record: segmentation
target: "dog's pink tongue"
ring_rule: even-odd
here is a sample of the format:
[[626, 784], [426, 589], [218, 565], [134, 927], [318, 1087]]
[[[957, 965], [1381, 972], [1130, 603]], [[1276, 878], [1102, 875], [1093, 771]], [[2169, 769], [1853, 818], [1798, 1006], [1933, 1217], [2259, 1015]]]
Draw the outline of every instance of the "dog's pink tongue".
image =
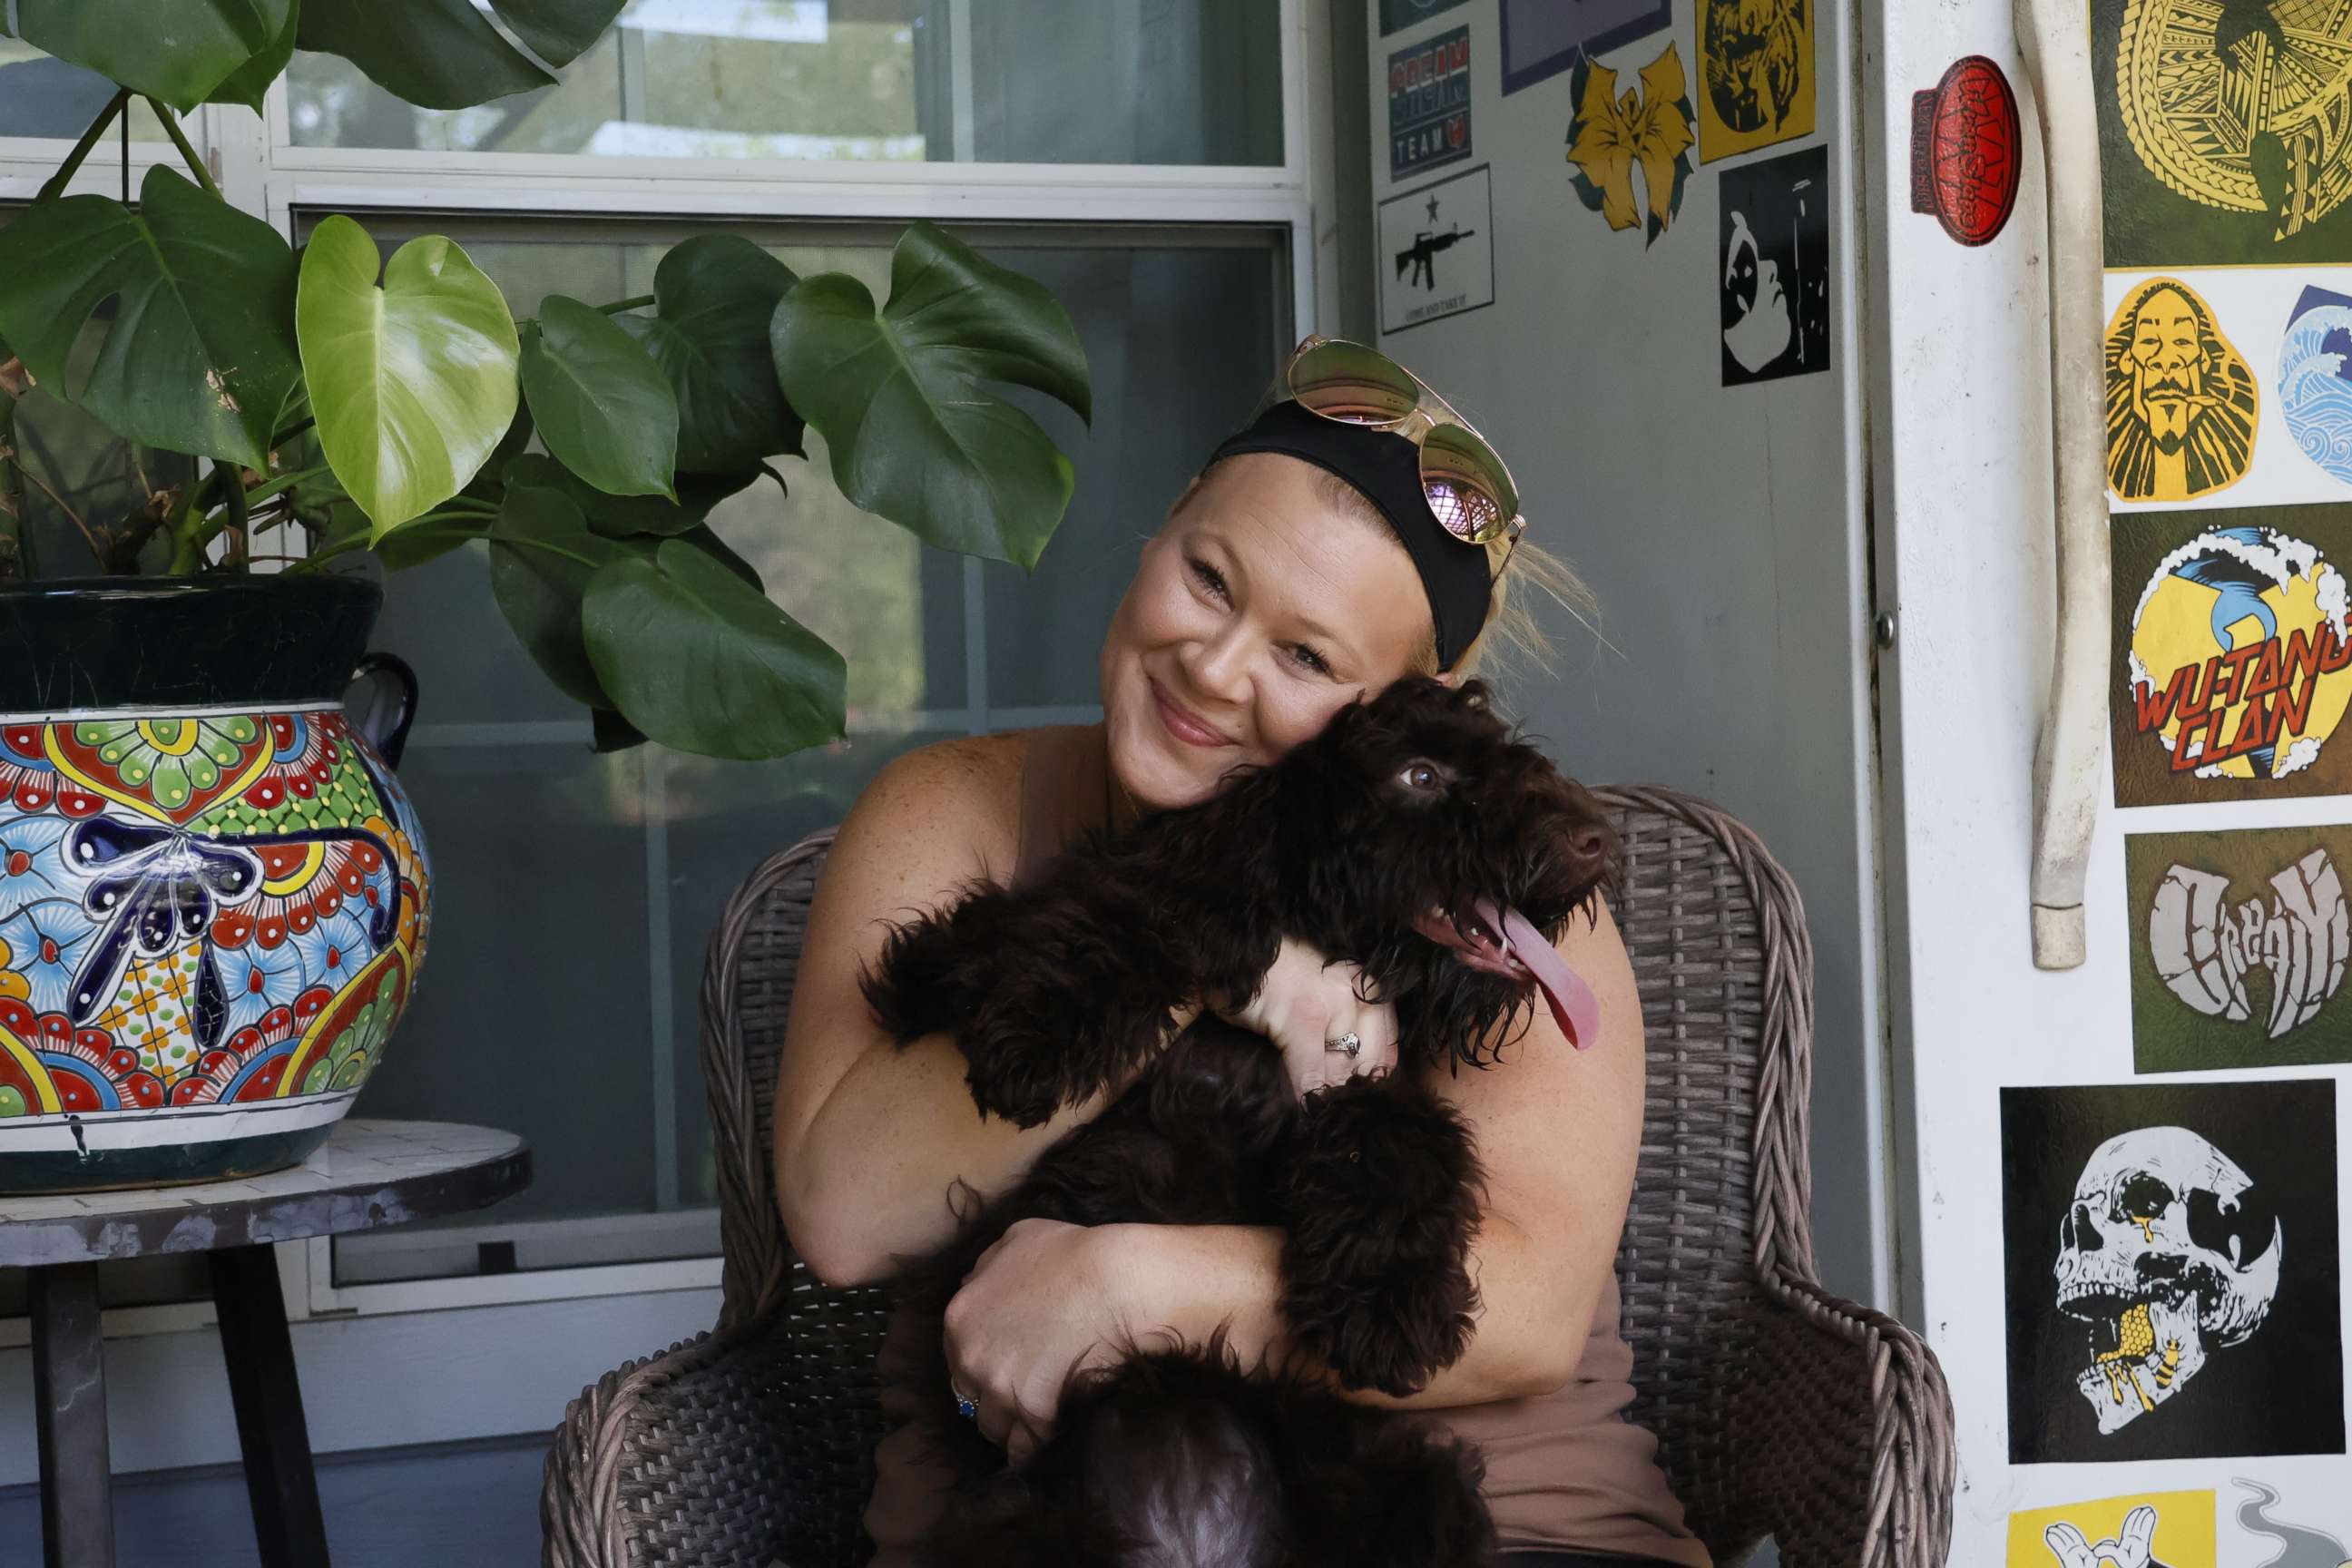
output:
[[1542, 989], [1558, 1027], [1578, 1050], [1589, 1048], [1599, 1037], [1600, 1016], [1597, 998], [1588, 984], [1561, 960], [1553, 945], [1516, 909], [1501, 909], [1483, 898], [1475, 905], [1480, 917], [1499, 935], [1511, 954], [1524, 965]]

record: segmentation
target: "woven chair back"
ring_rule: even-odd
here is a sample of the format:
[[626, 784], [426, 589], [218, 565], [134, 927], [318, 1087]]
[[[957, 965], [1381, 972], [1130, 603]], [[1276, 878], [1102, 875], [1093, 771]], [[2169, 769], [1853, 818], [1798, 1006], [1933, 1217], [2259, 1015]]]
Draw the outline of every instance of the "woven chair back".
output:
[[[1625, 847], [1625, 879], [1616, 911], [1643, 999], [1648, 1058], [1645, 1121], [1633, 1198], [1617, 1262], [1624, 1335], [1634, 1350], [1635, 1419], [1659, 1437], [1661, 1460], [1699, 1536], [1719, 1550], [1753, 1539], [1753, 1521], [1729, 1516], [1747, 1489], [1736, 1483], [1754, 1439], [1728, 1417], [1742, 1383], [1753, 1376], [1769, 1289], [1784, 1267], [1805, 1279], [1812, 1274], [1807, 1151], [1812, 960], [1795, 887], [1744, 826], [1703, 802], [1658, 787], [1597, 791], [1613, 810]], [[704, 1064], [715, 1127], [725, 1255], [722, 1327], [773, 1314], [793, 1349], [782, 1358], [782, 1396], [809, 1419], [794, 1444], [796, 1464], [818, 1467], [814, 1496], [862, 1500], [879, 1429], [871, 1371], [887, 1305], [879, 1289], [835, 1289], [818, 1283], [789, 1252], [772, 1186], [772, 1107], [778, 1064], [809, 906], [832, 835], [828, 829], [770, 858], [739, 889], [712, 939], [703, 985]], [[794, 1521], [793, 1562], [841, 1562], [856, 1535], [856, 1508], [837, 1500]]]

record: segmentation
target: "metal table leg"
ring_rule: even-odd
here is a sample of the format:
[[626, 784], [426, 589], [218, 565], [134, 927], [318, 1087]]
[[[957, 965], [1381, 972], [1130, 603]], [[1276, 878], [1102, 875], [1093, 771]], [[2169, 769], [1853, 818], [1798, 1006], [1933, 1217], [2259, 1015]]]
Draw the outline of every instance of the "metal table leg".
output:
[[32, 1268], [27, 1279], [45, 1563], [46, 1568], [111, 1568], [114, 1559], [109, 1447], [96, 1262], [80, 1262]]
[[217, 1250], [209, 1254], [219, 1324], [263, 1568], [326, 1568], [329, 1560], [306, 1424], [273, 1248], [267, 1244]]

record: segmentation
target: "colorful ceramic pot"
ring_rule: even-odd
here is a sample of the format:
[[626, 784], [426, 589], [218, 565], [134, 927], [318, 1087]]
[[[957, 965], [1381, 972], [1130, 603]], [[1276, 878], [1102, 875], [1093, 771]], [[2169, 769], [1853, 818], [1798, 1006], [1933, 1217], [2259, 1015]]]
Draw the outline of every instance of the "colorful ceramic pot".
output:
[[[0, 1195], [236, 1178], [296, 1164], [325, 1139], [369, 1076], [409, 998], [425, 948], [430, 879], [420, 829], [391, 769], [414, 705], [414, 679], [395, 659], [362, 654], [382, 592], [365, 580], [302, 574], [214, 580], [97, 579], [0, 587]], [[384, 671], [399, 686], [396, 717], [378, 743], [346, 720], [341, 699], [356, 676]]]

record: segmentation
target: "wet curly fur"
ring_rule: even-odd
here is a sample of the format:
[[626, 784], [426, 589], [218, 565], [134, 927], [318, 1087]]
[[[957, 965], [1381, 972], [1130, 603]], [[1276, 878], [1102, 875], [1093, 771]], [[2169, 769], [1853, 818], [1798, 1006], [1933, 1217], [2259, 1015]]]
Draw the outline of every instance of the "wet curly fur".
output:
[[[1487, 1066], [1523, 1026], [1530, 993], [1511, 977], [1472, 967], [1416, 928], [1416, 917], [1495, 899], [1552, 936], [1615, 875], [1616, 840], [1595, 801], [1492, 714], [1485, 687], [1411, 679], [1342, 711], [1319, 736], [1192, 806], [1152, 815], [1121, 836], [1093, 832], [1024, 889], [976, 885], [959, 904], [896, 930], [864, 987], [877, 1019], [901, 1043], [940, 1031], [956, 1038], [980, 1109], [1029, 1128], [1149, 1064], [1101, 1114], [1047, 1150], [1017, 1187], [964, 1216], [954, 1242], [899, 1271], [899, 1297], [939, 1345], [947, 1305], [981, 1254], [1018, 1219], [1271, 1226], [1283, 1231], [1281, 1306], [1292, 1342], [1347, 1386], [1408, 1394], [1462, 1355], [1478, 1301], [1467, 1263], [1483, 1194], [1469, 1128], [1416, 1071], [1439, 1062]], [[954, 1411], [943, 1355], [928, 1362], [918, 1394], [929, 1436], [962, 1480], [926, 1552], [934, 1564], [1436, 1565], [1486, 1563], [1494, 1550], [1475, 1451], [1341, 1397], [1308, 1376], [1242, 1365], [1220, 1336], [1207, 1346], [1129, 1346], [1118, 1364], [1079, 1375], [1064, 1393], [1053, 1437], [1018, 1468]], [[1267, 1041], [1207, 1016], [1164, 1045], [1166, 1017], [1187, 999], [1246, 997], [1288, 936], [1360, 965], [1373, 994], [1398, 1008], [1402, 1071], [1298, 1096]]]

